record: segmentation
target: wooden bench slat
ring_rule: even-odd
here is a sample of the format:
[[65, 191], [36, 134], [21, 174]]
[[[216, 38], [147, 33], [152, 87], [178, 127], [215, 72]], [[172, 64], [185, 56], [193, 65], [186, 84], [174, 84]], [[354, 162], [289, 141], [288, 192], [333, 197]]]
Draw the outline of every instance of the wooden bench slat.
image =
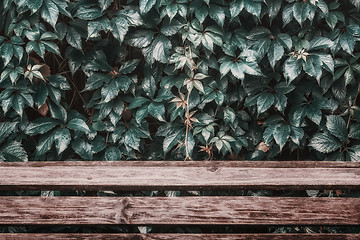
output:
[[230, 225], [360, 225], [360, 198], [312, 198], [290, 197], [221, 197], [91, 197], [0, 197], [0, 224], [6, 224], [19, 225], [24, 224], [39, 225], [46, 224], [75, 225], [110, 224], [161, 225], [217, 225], [221, 224]]
[[11, 240], [17, 240], [21, 239], [32, 240], [57, 240], [61, 239], [72, 240], [90, 240], [94, 239], [99, 240], [202, 240], [206, 239], [207, 240], [287, 240], [291, 239], [304, 240], [356, 240], [360, 239], [360, 234], [169, 234], [165, 233], [159, 234], [110, 234], [106, 233], [98, 234], [60, 234], [56, 233], [44, 234], [32, 233], [26, 234], [22, 233], [2, 234], [0, 232], [0, 239]]
[[294, 190], [317, 189], [333, 189], [360, 190], [360, 168], [256, 168], [232, 166], [223, 166], [219, 163], [214, 165], [204, 163], [204, 166], [193, 165], [169, 166], [165, 165], [149, 166], [137, 165], [131, 166], [112, 164], [97, 165], [90, 162], [88, 166], [72, 164], [26, 164], [0, 164], [0, 190], [130, 190], [134, 191], [143, 190], [212, 190], [221, 189], [225, 190], [234, 189], [271, 189], [278, 190], [289, 189]]

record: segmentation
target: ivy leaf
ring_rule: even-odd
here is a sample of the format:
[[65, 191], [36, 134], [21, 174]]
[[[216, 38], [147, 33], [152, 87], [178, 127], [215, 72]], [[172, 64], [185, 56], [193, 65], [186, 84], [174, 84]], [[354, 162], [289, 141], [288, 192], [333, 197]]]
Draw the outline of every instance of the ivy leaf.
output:
[[31, 11], [33, 13], [37, 12], [40, 8], [43, 3], [43, 0], [28, 0], [27, 3], [27, 5]]
[[171, 47], [171, 43], [169, 39], [163, 35], [158, 36], [153, 42], [151, 46], [151, 52], [152, 56], [155, 60], [160, 62], [163, 63], [167, 63], [169, 60], [169, 54], [168, 54]]
[[235, 123], [234, 122], [236, 118], [236, 114], [235, 112], [231, 107], [227, 107], [226, 109], [225, 107], [224, 113], [224, 117], [223, 119], [225, 124], [231, 123]]
[[148, 107], [148, 111], [151, 116], [152, 114], [152, 116], [160, 121], [165, 122], [165, 108], [163, 104], [159, 103], [150, 103]]
[[274, 130], [273, 134], [275, 142], [279, 145], [280, 149], [281, 152], [288, 139], [290, 135], [290, 129], [289, 125], [285, 124], [279, 124]]
[[99, 4], [100, 7], [102, 12], [106, 10], [111, 4], [113, 1], [114, 0], [98, 0]]
[[93, 20], [99, 18], [101, 15], [102, 17], [102, 12], [99, 8], [95, 7], [91, 7], [81, 6], [80, 7], [77, 11], [74, 16], [80, 18], [78, 19], [87, 20]]
[[85, 140], [81, 138], [76, 138], [72, 143], [72, 149], [82, 158], [88, 160], [92, 160], [93, 158], [92, 146], [89, 143], [85, 142]]
[[257, 99], [257, 108], [258, 114], [260, 114], [264, 112], [268, 109], [273, 105], [275, 100], [274, 95], [268, 92], [264, 92], [260, 94]]
[[54, 142], [54, 131], [51, 131], [41, 136], [39, 140], [38, 144], [36, 148], [36, 156], [40, 156], [44, 154], [50, 150]]
[[51, 118], [39, 118], [30, 123], [29, 124], [26, 128], [26, 134], [30, 135], [30, 136], [39, 134], [43, 134], [49, 131], [59, 124], [60, 123], [56, 120]]
[[4, 61], [4, 64], [5, 66], [8, 65], [11, 60], [13, 56], [13, 45], [10, 43], [5, 43], [1, 48], [1, 54]]
[[16, 129], [17, 124], [16, 122], [12, 123], [13, 122], [0, 122], [0, 142], [3, 142], [13, 131], [14, 133], [15, 127]]
[[339, 116], [333, 115], [329, 115], [331, 116], [327, 116], [326, 127], [332, 135], [333, 135], [338, 138], [343, 142], [347, 141], [347, 131], [346, 124], [343, 118]]
[[121, 65], [121, 66], [118, 72], [121, 74], [127, 74], [133, 72], [138, 65], [140, 61], [140, 59], [136, 59], [128, 61]]
[[267, 54], [271, 67], [274, 69], [276, 62], [277, 62], [281, 59], [284, 54], [284, 48], [280, 45], [278, 43], [275, 43], [271, 44], [268, 50], [268, 52]]
[[319, 37], [312, 39], [309, 44], [309, 50], [317, 50], [321, 49], [330, 48], [334, 45], [333, 41], [325, 37]]
[[128, 30], [128, 22], [124, 18], [118, 17], [116, 18], [114, 18], [110, 23], [110, 29], [114, 37], [121, 43], [122, 43]]
[[7, 144], [3, 147], [0, 150], [0, 156], [4, 157], [6, 161], [28, 161], [28, 157], [26, 152], [24, 148], [22, 147], [21, 143], [17, 142], [18, 141], [14, 141], [12, 142]]
[[237, 17], [240, 13], [244, 7], [244, 1], [240, 0], [235, 0], [230, 2], [230, 12], [231, 18]]
[[143, 15], [149, 12], [154, 5], [156, 4], [156, 0], [139, 0], [139, 4], [140, 14]]
[[147, 30], [137, 30], [136, 32], [128, 34], [125, 39], [125, 42], [131, 46], [134, 47], [140, 48], [144, 48], [150, 45], [153, 39], [155, 34], [153, 31]]
[[311, 140], [309, 146], [313, 147], [316, 150], [322, 153], [329, 153], [335, 151], [341, 147], [341, 143], [334, 137], [328, 134], [324, 133], [317, 133]]
[[122, 156], [122, 155], [121, 151], [117, 148], [112, 146], [113, 147], [108, 147], [105, 152], [105, 160], [108, 161], [120, 161]]
[[210, 18], [212, 18], [219, 26], [223, 27], [223, 26], [225, 19], [225, 13], [222, 7], [220, 7], [214, 4], [211, 4], [209, 10], [209, 14]]
[[167, 154], [172, 148], [178, 144], [181, 139], [183, 134], [182, 133], [181, 131], [178, 131], [174, 133], [165, 137], [163, 144], [163, 148], [164, 154]]
[[71, 27], [69, 27], [67, 32], [66, 39], [69, 44], [70, 45], [75, 48], [81, 50], [82, 50], [82, 43], [81, 36], [78, 32], [78, 31]]
[[47, 22], [48, 22], [54, 29], [57, 22], [59, 14], [59, 10], [56, 4], [51, 0], [44, 0], [41, 9], [41, 17]]
[[290, 83], [301, 74], [302, 66], [301, 61], [297, 61], [296, 58], [292, 57], [291, 57], [286, 60], [284, 66], [284, 70], [283, 68], [285, 78], [288, 79], [289, 83]]
[[84, 132], [89, 132], [90, 130], [88, 126], [87, 125], [84, 120], [77, 118], [73, 118], [75, 119], [71, 119], [67, 124], [66, 127], [73, 130], [76, 130]]
[[59, 128], [55, 133], [54, 137], [56, 149], [57, 149], [57, 153], [60, 155], [68, 146], [70, 142], [71, 138], [70, 132], [68, 129], [64, 128]]
[[124, 143], [129, 147], [132, 149], [139, 150], [140, 140], [136, 133], [133, 129], [131, 129], [125, 133], [124, 138]]
[[109, 84], [104, 85], [101, 89], [102, 102], [103, 101], [105, 103], [109, 102], [117, 96], [119, 92], [119, 88], [115, 80], [111, 80], [109, 83]]
[[360, 125], [358, 124], [352, 124], [350, 127], [349, 137], [352, 138], [356, 139], [360, 139]]

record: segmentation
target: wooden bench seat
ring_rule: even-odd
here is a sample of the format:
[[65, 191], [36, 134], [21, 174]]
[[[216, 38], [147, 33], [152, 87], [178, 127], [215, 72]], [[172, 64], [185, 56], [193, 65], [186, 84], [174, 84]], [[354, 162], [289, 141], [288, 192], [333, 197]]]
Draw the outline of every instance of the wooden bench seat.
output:
[[[360, 226], [360, 198], [326, 197], [205, 196], [153, 197], [99, 197], [67, 196], [51, 197], [29, 196], [0, 196], [0, 225], [14, 226], [19, 225], [45, 226], [68, 225], [118, 225], [139, 226], [143, 225], [166, 226], [192, 226], [196, 225], [207, 226], [219, 225], [236, 226], [298, 226], [302, 225], [317, 226]], [[360, 190], [360, 163], [326, 162], [249, 162], [245, 161], [181, 162], [173, 161], [155, 162], [90, 162], [68, 161], [66, 162], [41, 162], [15, 163], [5, 162], [0, 163], [0, 190], [77, 190], [98, 191], [102, 190], [121, 191], [165, 190], [305, 190], [311, 189], [328, 190]], [[328, 233], [304, 234], [240, 233], [236, 234], [175, 234], [171, 233], [155, 234], [139, 234], [135, 233], [123, 234], [80, 234], [0, 233], [0, 239], [152, 239], [182, 239], [186, 240], [201, 239], [278, 239], [360, 239], [360, 234], [332, 234]]]

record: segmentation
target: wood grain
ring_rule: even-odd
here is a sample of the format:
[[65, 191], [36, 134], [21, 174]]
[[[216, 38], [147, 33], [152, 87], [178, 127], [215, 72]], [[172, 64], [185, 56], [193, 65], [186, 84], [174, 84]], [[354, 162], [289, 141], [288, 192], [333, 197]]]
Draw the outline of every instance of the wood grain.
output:
[[274, 162], [272, 167], [262, 167], [257, 162], [252, 168], [250, 163], [242, 163], [247, 166], [243, 166], [238, 162], [195, 162], [160, 162], [42, 162], [33, 163], [0, 163], [0, 190], [130, 190], [134, 191], [141, 190], [216, 190], [221, 189], [226, 190], [233, 189], [270, 189], [283, 190], [328, 189], [360, 190], [360, 167], [346, 167], [347, 163], [340, 167], [323, 167], [307, 168], [310, 166], [292, 167], [288, 162], [286, 167], [280, 167], [281, 162]]
[[360, 198], [310, 198], [288, 197], [221, 197], [128, 197], [5, 197], [0, 197], [0, 224], [20, 225], [25, 224], [37, 225], [58, 224], [66, 225], [121, 224], [144, 225], [271, 225], [360, 225]]
[[105, 233], [99, 234], [59, 234], [55, 233], [47, 234], [24, 234], [20, 233], [8, 234], [0, 234], [0, 239], [9, 240], [17, 240], [21, 239], [32, 240], [57, 240], [61, 239], [72, 240], [143, 240], [212, 240], [287, 240], [291, 239], [306, 240], [356, 240], [360, 239], [360, 234], [166, 234], [168, 233], [160, 234], [109, 234]]

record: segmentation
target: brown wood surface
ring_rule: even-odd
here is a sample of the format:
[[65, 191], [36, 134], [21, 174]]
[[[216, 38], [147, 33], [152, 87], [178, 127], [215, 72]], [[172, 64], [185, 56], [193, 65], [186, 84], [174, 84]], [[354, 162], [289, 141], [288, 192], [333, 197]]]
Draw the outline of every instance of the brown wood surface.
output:
[[[277, 162], [250, 162], [140, 162], [35, 162], [33, 163], [0, 163], [0, 190], [134, 190], [195, 190], [236, 189], [289, 189], [294, 190], [317, 189], [324, 189], [335, 190], [339, 189], [360, 190], [360, 168], [353, 164], [339, 163], [326, 168], [321, 164], [314, 168], [309, 168], [311, 162], [294, 163], [296, 164]], [[268, 164], [273, 166], [264, 167], [260, 164]], [[252, 168], [250, 163], [254, 163]], [[281, 167], [282, 163], [286, 167]], [[303, 167], [293, 167], [299, 165]]]
[[28, 224], [56, 224], [69, 225], [116, 224], [152, 225], [218, 225], [222, 224], [231, 225], [360, 225], [360, 198], [316, 198], [284, 197], [226, 197], [219, 197], [87, 197], [0, 197], [0, 224], [11, 224], [15, 225]]
[[100, 240], [287, 240], [291, 239], [302, 240], [360, 240], [360, 234], [169, 234], [165, 233], [161, 234], [109, 234], [105, 233], [99, 234], [58, 234], [54, 233], [46, 234], [24, 234], [20, 233], [8, 234], [0, 234], [0, 239], [9, 240], [17, 240], [21, 239], [32, 240], [58, 240], [62, 239], [71, 240], [89, 240], [93, 239]]

